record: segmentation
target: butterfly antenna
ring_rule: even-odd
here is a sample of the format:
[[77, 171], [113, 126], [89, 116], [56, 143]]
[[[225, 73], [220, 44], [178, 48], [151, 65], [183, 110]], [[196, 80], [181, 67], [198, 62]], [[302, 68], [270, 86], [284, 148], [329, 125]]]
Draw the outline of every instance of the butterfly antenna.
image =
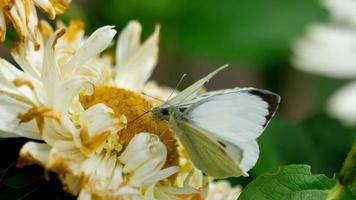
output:
[[159, 136], [160, 139], [169, 129], [168, 126]]
[[[211, 79], [207, 80], [203, 85], [202, 83], [202, 86], [193, 91], [192, 92], [191, 94], [187, 96], [183, 99], [181, 101], [178, 105], [179, 105], [183, 102], [189, 97], [193, 94], [198, 91], [203, 87], [204, 87], [204, 85]], [[219, 71], [229, 66], [228, 65], [227, 63], [226, 65], [224, 65], [218, 69]]]
[[164, 101], [159, 98], [153, 96], [146, 93], [142, 92], [143, 95], [151, 98], [161, 102], [164, 103]]
[[168, 97], [166, 100], [166, 102], [171, 98], [174, 93], [175, 93], [182, 82], [183, 80], [187, 75], [185, 72], [181, 77], [179, 81], [176, 86], [172, 92]]
[[134, 119], [132, 121], [128, 122], [128, 124], [132, 123], [139, 119], [148, 113], [152, 111], [149, 110], [145, 112]]
[[162, 141], [163, 143], [174, 142], [177, 140], [173, 139], [169, 139], [171, 140], [166, 140]]

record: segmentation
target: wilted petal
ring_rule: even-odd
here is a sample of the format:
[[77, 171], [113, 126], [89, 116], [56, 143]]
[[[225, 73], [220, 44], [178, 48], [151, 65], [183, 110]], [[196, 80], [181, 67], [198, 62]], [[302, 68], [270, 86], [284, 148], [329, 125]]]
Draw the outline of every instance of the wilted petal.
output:
[[20, 152], [18, 164], [20, 166], [28, 165], [29, 164], [37, 164], [43, 167], [47, 166], [48, 161], [48, 157], [51, 147], [44, 143], [31, 142], [27, 142], [21, 149]]
[[42, 65], [43, 49], [41, 48], [37, 50], [35, 50], [35, 48], [34, 44], [30, 41], [25, 41], [27, 42], [19, 42], [15, 43], [11, 49], [11, 54], [12, 56], [25, 72], [29, 74], [35, 78], [40, 79], [41, 76], [40, 73]]
[[18, 114], [21, 113], [25, 112], [32, 107], [29, 106], [29, 105], [22, 103], [4, 95], [0, 95], [0, 130], [4, 131], [7, 134], [4, 134], [4, 135], [0, 133], [0, 137], [9, 136], [11, 132], [14, 136], [12, 137], [24, 137], [34, 139], [41, 140], [40, 134], [39, 133], [36, 127], [36, 125], [33, 121], [26, 123], [20, 123], [20, 120], [18, 118]]
[[50, 152], [49, 157], [49, 161], [47, 167], [47, 168], [60, 174], [66, 174], [69, 172], [77, 176], [81, 176], [81, 165], [86, 159], [86, 157], [81, 152], [75, 145], [73, 141], [69, 140], [57, 140], [54, 144]]
[[104, 146], [103, 146], [110, 137], [115, 137], [119, 131], [125, 127], [127, 122], [126, 118], [124, 116], [116, 117], [112, 109], [103, 104], [96, 104], [88, 109], [81, 115], [80, 120], [81, 128], [78, 133], [75, 137], [75, 141], [82, 151], [85, 154], [89, 156], [96, 152], [99, 153]]
[[34, 1], [38, 7], [39, 7], [49, 14], [50, 18], [50, 19], [54, 19], [56, 15], [55, 9], [54, 8], [51, 4], [49, 0], [34, 0]]
[[5, 41], [6, 31], [6, 23], [4, 14], [2, 10], [0, 8], [0, 42], [1, 42]]
[[0, 89], [2, 93], [12, 97], [30, 104], [36, 102], [33, 91], [34, 90], [36, 85], [33, 81], [35, 80], [33, 80], [28, 79], [31, 77], [26, 76], [26, 74], [18, 69], [14, 66], [5, 60], [1, 58], [0, 59]]

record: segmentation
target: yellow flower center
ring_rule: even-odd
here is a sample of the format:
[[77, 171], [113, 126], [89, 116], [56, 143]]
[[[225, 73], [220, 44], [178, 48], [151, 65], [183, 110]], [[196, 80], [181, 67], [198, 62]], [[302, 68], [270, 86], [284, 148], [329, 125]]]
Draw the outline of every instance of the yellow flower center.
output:
[[81, 103], [85, 110], [96, 104], [103, 103], [112, 109], [117, 117], [124, 115], [127, 119], [127, 127], [120, 131], [118, 139], [120, 144], [125, 147], [135, 135], [142, 132], [146, 132], [158, 135], [160, 139], [166, 146], [168, 152], [165, 167], [178, 166], [178, 154], [176, 146], [175, 134], [169, 127], [168, 123], [166, 122], [155, 119], [148, 111], [152, 108], [152, 103], [147, 100], [137, 93], [124, 89], [106, 86], [102, 87], [96, 87], [93, 94], [89, 96], [83, 95], [79, 97]]

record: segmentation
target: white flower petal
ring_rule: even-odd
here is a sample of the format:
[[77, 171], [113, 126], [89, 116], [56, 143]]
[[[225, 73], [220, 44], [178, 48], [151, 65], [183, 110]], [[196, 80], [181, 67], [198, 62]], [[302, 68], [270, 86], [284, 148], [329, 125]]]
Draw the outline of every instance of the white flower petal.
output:
[[320, 25], [311, 26], [305, 37], [297, 42], [294, 48], [295, 55], [293, 59], [295, 66], [299, 69], [307, 72], [339, 78], [352, 78], [356, 76], [356, 66], [355, 62], [356, 52], [356, 38], [355, 29], [332, 25]]
[[345, 23], [345, 22], [350, 24], [356, 26], [356, 1], [352, 0], [323, 0], [323, 2], [336, 21], [341, 23]]
[[60, 84], [61, 79], [61, 75], [59, 67], [56, 60], [54, 50], [55, 52], [55, 46], [58, 39], [64, 34], [64, 30], [60, 29], [55, 32], [48, 40], [46, 44], [44, 56], [43, 61], [42, 71], [41, 75], [43, 84], [48, 97], [48, 100], [52, 100], [56, 99], [57, 96], [58, 98], [57, 89], [59, 82]]
[[179, 167], [175, 166], [176, 167], [172, 167], [166, 168], [164, 169], [159, 171], [159, 172], [149, 176], [144, 179], [145, 184], [154, 183], [169, 177], [170, 176], [178, 172], [179, 171]]
[[54, 19], [56, 14], [54, 7], [52, 6], [49, 0], [34, 0], [34, 1], [38, 7], [39, 6], [42, 9], [49, 14], [51, 19]]
[[145, 97], [152, 101], [157, 101], [158, 104], [161, 104], [168, 100], [168, 98], [173, 98], [178, 92], [179, 91], [174, 91], [174, 89], [172, 88], [158, 85], [155, 81], [148, 81], [145, 85], [142, 91], [145, 95], [148, 95]]
[[167, 150], [165, 146], [159, 139], [156, 135], [151, 134], [147, 133], [140, 133], [133, 137], [123, 153], [119, 157], [120, 161], [125, 164], [123, 171], [126, 173], [129, 172], [134, 172], [139, 174], [149, 168], [159, 170], [165, 162], [167, 154]]
[[77, 199], [78, 200], [91, 200], [92, 198], [90, 191], [89, 191], [85, 189], [81, 189], [80, 193]]
[[329, 101], [328, 106], [328, 110], [330, 114], [331, 115], [339, 119], [347, 125], [355, 125], [356, 123], [356, 108], [355, 104], [356, 98], [356, 82], [353, 82], [343, 87], [334, 94]]
[[[53, 99], [51, 99], [53, 109], [60, 112], [68, 112], [68, 111], [73, 100], [78, 94], [81, 89], [85, 86], [89, 85], [89, 82], [87, 78], [82, 76], [74, 76], [69, 79], [70, 80], [62, 81], [58, 84], [58, 85], [56, 89], [56, 97]], [[60, 94], [65, 94], [63, 95], [58, 95]]]
[[116, 61], [118, 66], [122, 66], [129, 61], [130, 56], [136, 52], [139, 49], [140, 45], [140, 40], [142, 28], [140, 23], [136, 21], [131, 21], [124, 29], [121, 33], [119, 37], [117, 42], [116, 53]]
[[67, 140], [57, 140], [54, 144], [50, 152], [49, 157], [49, 161], [47, 167], [47, 168], [52, 170], [58, 173], [67, 173], [69, 172], [77, 176], [81, 176], [82, 172], [81, 167], [83, 162], [86, 161], [86, 158], [81, 152], [75, 145], [73, 141]]
[[19, 158], [20, 156], [19, 164], [22, 165], [32, 164], [35, 163], [40, 165], [44, 167], [46, 166], [48, 162], [48, 158], [51, 147], [44, 143], [30, 142], [28, 142], [21, 148]]
[[101, 161], [102, 163], [103, 155], [101, 154], [96, 154], [86, 159], [83, 163], [81, 167], [81, 169], [85, 175], [89, 177], [95, 174], [95, 172], [97, 168], [100, 164]]
[[82, 126], [86, 126], [91, 137], [92, 134], [108, 131], [115, 132], [119, 131], [118, 130], [118, 123], [120, 123], [118, 119], [114, 116], [114, 111], [110, 108], [104, 104], [100, 103], [92, 106], [88, 109], [81, 115], [80, 122]]
[[236, 200], [240, 194], [241, 192], [241, 187], [239, 186], [232, 187], [229, 182], [224, 180], [220, 180], [220, 181], [210, 183], [209, 192], [207, 197], [206, 200]]
[[31, 108], [30, 106], [21, 102], [15, 100], [9, 97], [0, 94], [0, 130], [6, 132], [4, 135], [0, 133], [0, 137], [4, 137], [9, 136], [10, 133], [14, 134], [14, 137], [18, 136], [19, 137], [24, 137], [34, 139], [41, 140], [41, 138], [38, 132], [36, 125], [34, 121], [31, 121], [27, 123], [19, 123], [19, 119], [17, 117], [19, 113], [23, 113], [27, 112], [27, 110]]
[[117, 156], [114, 152], [113, 154], [107, 153], [101, 160], [98, 164], [95, 170], [91, 175], [90, 173], [90, 180], [92, 187], [94, 190], [107, 192], [108, 191], [114, 191], [118, 189], [121, 184], [123, 184], [122, 170], [122, 166], [118, 161]]
[[[82, 152], [89, 156], [95, 153], [100, 153], [109, 138], [117, 136], [117, 132], [125, 127], [128, 120], [123, 116], [119, 118], [115, 116], [111, 108], [108, 107], [104, 104], [99, 103], [91, 107], [87, 110], [81, 114], [80, 121], [81, 128], [75, 136], [75, 140]], [[112, 146], [108, 148], [113, 148]]]
[[156, 64], [158, 56], [158, 52], [159, 32], [160, 28], [157, 26], [154, 33], [147, 39], [145, 43], [139, 46], [137, 41], [139, 37], [141, 30], [140, 25], [136, 22], [131, 22], [128, 26], [123, 32], [120, 36], [118, 41], [116, 67], [117, 72], [115, 80], [116, 85], [123, 88], [128, 89], [135, 91], [140, 91], [143, 89], [145, 82], [149, 79]]
[[4, 59], [0, 58], [0, 92], [24, 102], [31, 104], [36, 104], [38, 98], [34, 96], [34, 91], [41, 90], [39, 85], [41, 83], [37, 80], [32, 78], [25, 73], [21, 71], [11, 64]]
[[66, 65], [64, 66], [63, 71], [64, 74], [68, 74], [73, 71], [80, 67], [91, 58], [95, 57], [105, 49], [108, 47], [116, 33], [116, 32], [117, 31], [113, 30], [114, 26], [105, 26], [96, 30], [82, 45], [77, 51], [76, 53]]

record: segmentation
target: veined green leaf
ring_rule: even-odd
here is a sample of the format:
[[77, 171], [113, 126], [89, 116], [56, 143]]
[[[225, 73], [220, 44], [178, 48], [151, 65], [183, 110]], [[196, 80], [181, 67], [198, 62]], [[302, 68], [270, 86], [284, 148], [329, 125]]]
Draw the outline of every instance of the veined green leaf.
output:
[[324, 175], [315, 175], [311, 174], [310, 167], [306, 165], [290, 165], [281, 167], [280, 168], [277, 173], [270, 173], [262, 175], [249, 184], [243, 191], [238, 200], [268, 200], [279, 200], [283, 199], [294, 200], [299, 200], [304, 199], [313, 200], [326, 199], [328, 196], [329, 190], [333, 188], [336, 185], [337, 181], [329, 178]]

